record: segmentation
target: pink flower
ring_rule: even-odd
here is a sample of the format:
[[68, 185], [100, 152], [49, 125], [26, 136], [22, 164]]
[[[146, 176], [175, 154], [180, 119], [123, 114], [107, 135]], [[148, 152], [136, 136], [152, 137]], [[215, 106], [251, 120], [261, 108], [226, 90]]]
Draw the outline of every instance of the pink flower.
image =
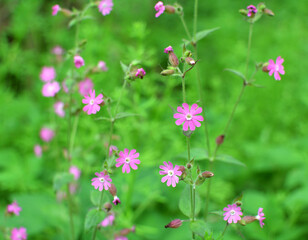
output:
[[120, 150], [119, 157], [116, 161], [117, 162], [115, 166], [119, 168], [122, 164], [123, 165], [122, 170], [123, 173], [125, 173], [125, 170], [128, 174], [130, 171], [130, 167], [135, 170], [138, 168], [136, 164], [140, 164], [140, 160], [136, 158], [140, 157], [139, 156], [139, 152], [138, 154], [135, 149], [132, 149], [130, 152], [129, 150], [125, 148], [124, 151], [125, 152], [121, 151]]
[[96, 114], [100, 109], [99, 103], [100, 105], [103, 101], [103, 96], [104, 95], [100, 94], [96, 97], [95, 96], [95, 90], [91, 90], [89, 96], [85, 95], [84, 97], [86, 98], [82, 99], [82, 103], [87, 104], [87, 105], [83, 107], [83, 111], [86, 112], [87, 112], [88, 115], [92, 114]]
[[44, 85], [42, 89], [42, 95], [46, 97], [53, 97], [59, 92], [61, 88], [58, 82], [54, 81], [55, 82], [48, 82], [45, 84]]
[[79, 82], [79, 90], [80, 94], [84, 96], [85, 95], [89, 94], [90, 90], [92, 90], [94, 86], [93, 81], [92, 83], [91, 79], [87, 78], [83, 81]]
[[112, 156], [113, 151], [116, 151], [114, 152], [118, 151], [118, 148], [116, 146], [112, 145], [109, 147], [109, 156]]
[[265, 215], [263, 212], [263, 208], [259, 208], [258, 213], [258, 215], [256, 217], [257, 220], [259, 220], [261, 228], [263, 228], [263, 227], [265, 224], [264, 225], [263, 220], [266, 218], [264, 217]]
[[71, 166], [69, 170], [70, 173], [74, 175], [74, 179], [77, 180], [81, 177], [80, 176], [81, 172], [79, 168], [75, 166]]
[[41, 139], [45, 142], [50, 142], [53, 138], [55, 134], [53, 130], [45, 127], [41, 129], [40, 134]]
[[69, 183], [69, 190], [72, 195], [76, 193], [78, 185], [75, 183]]
[[18, 216], [19, 216], [19, 213], [22, 209], [17, 203], [15, 200], [13, 203], [8, 205], [7, 208], [7, 213], [14, 214]]
[[168, 53], [173, 52], [173, 48], [170, 46], [168, 46], [168, 47], [164, 49], [164, 53]]
[[61, 9], [59, 5], [56, 5], [52, 6], [52, 14], [53, 16], [57, 15], [57, 14]]
[[164, 171], [159, 171], [159, 174], [162, 175], [166, 175], [161, 180], [162, 184], [163, 183], [167, 181], [167, 186], [168, 186], [172, 185], [174, 188], [179, 181], [179, 178], [176, 176], [181, 176], [182, 172], [180, 171], [179, 170], [179, 166], [177, 165], [176, 164], [173, 168], [173, 164], [169, 161], [167, 164], [167, 162], [163, 162], [164, 165], [160, 165], [159, 167]]
[[114, 214], [110, 214], [112, 215], [108, 215], [99, 225], [103, 227], [105, 227], [113, 225], [114, 220], [115, 218]]
[[257, 8], [253, 5], [249, 5], [248, 7], [247, 5], [248, 12], [247, 16], [250, 17], [256, 13], [257, 13]]
[[116, 205], [120, 204], [121, 203], [120, 199], [116, 196], [114, 196], [113, 204]]
[[59, 101], [55, 103], [54, 106], [54, 110], [57, 115], [61, 117], [64, 117], [65, 115], [64, 107], [64, 103], [60, 101]]
[[41, 80], [45, 82], [49, 82], [55, 79], [56, 75], [56, 73], [54, 67], [48, 67], [44, 66], [41, 71], [40, 76]]
[[110, 13], [112, 10], [113, 4], [112, 0], [101, 0], [98, 6], [99, 12], [101, 12], [103, 16], [110, 14]]
[[64, 80], [62, 83], [62, 87], [64, 92], [67, 93], [69, 92], [69, 90]]
[[241, 220], [240, 214], [241, 215], [243, 215], [242, 211], [241, 213], [241, 208], [236, 205], [237, 204], [231, 204], [233, 205], [229, 205], [223, 209], [226, 212], [222, 215], [226, 216], [224, 218], [225, 221], [228, 221], [229, 224], [231, 224], [233, 220], [234, 223], [237, 223], [237, 221]]
[[74, 63], [76, 68], [79, 68], [85, 65], [84, 59], [80, 56], [76, 55], [75, 57], [74, 55]]
[[103, 61], [99, 61], [98, 65], [99, 66], [97, 67], [103, 71], [107, 71], [108, 69], [105, 62]]
[[111, 179], [108, 175], [103, 172], [98, 173], [98, 172], [94, 174], [98, 177], [91, 180], [94, 187], [96, 190], [98, 187], [99, 191], [102, 191], [103, 189], [108, 190], [108, 188], [110, 188], [112, 180]]
[[62, 55], [64, 51], [61, 46], [55, 46], [52, 50], [52, 52], [54, 55], [61, 56]]
[[158, 17], [163, 13], [164, 13], [165, 9], [165, 6], [164, 6], [162, 1], [160, 1], [154, 6], [156, 7], [154, 7], [157, 12], [155, 15], [156, 19]]
[[128, 240], [128, 238], [124, 236], [116, 236], [114, 240]]
[[26, 230], [24, 227], [20, 227], [19, 229], [15, 228], [11, 231], [11, 240], [25, 240], [27, 239], [27, 235]]
[[284, 67], [283, 68], [282, 64], [284, 61], [284, 59], [279, 56], [278, 56], [276, 60], [276, 64], [271, 58], [268, 62], [269, 62], [269, 66], [268, 64], [267, 69], [269, 70], [269, 74], [271, 77], [274, 72], [274, 76], [275, 80], [281, 80], [279, 73], [283, 75], [285, 74]]
[[188, 131], [188, 127], [191, 131], [194, 131], [196, 127], [200, 127], [201, 125], [202, 124], [198, 121], [202, 121], [204, 120], [202, 116], [195, 114], [199, 114], [202, 112], [202, 108], [197, 105], [198, 104], [193, 104], [191, 107], [191, 109], [189, 109], [189, 105], [187, 103], [183, 103], [182, 106], [184, 107], [177, 107], [177, 111], [180, 113], [174, 113], [174, 118], [177, 119], [175, 123], [177, 124], [175, 125], [181, 125], [184, 121], [183, 129], [184, 131]]
[[146, 74], [146, 73], [143, 68], [139, 68], [138, 70], [137, 68], [137, 71], [135, 75], [135, 76], [141, 78], [139, 79], [143, 79], [143, 78]]
[[36, 144], [34, 147], [34, 152], [36, 156], [37, 157], [41, 157], [42, 155], [42, 147], [40, 145]]

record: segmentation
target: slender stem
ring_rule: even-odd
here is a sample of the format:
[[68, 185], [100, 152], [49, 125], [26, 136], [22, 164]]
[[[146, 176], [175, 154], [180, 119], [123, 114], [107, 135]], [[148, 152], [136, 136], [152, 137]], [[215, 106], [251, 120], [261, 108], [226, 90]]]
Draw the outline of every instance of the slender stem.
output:
[[185, 77], [182, 77], [182, 88], [183, 102], [184, 104], [186, 102], [186, 98], [185, 83]]
[[248, 42], [247, 54], [246, 63], [246, 68], [245, 75], [247, 79], [248, 77], [248, 67], [249, 63], [250, 55], [251, 42], [253, 29], [253, 23], [250, 23], [249, 31]]
[[[101, 193], [99, 201], [99, 211], [103, 210], [102, 209], [102, 202], [104, 193], [104, 189], [102, 192], [101, 190]], [[92, 238], [92, 240], [95, 240], [96, 239], [96, 235], [98, 227], [96, 225], [93, 231]]]
[[194, 40], [196, 42], [197, 24], [198, 12], [198, 0], [195, 0], [194, 9], [194, 26], [193, 30]]
[[226, 230], [229, 225], [228, 223], [227, 223], [221, 235], [221, 237], [223, 237], [226, 231]]
[[69, 215], [70, 224], [71, 234], [71, 239], [74, 240], [75, 240], [75, 232], [74, 227], [73, 214], [72, 201], [71, 194], [69, 188], [69, 184], [67, 184], [67, 195], [68, 199]]
[[181, 17], [180, 18], [186, 33], [188, 38], [189, 38], [189, 41], [193, 40], [192, 39], [191, 35], [188, 29], [185, 21], [184, 18], [183, 14], [179, 16]]
[[72, 133], [71, 131], [70, 141], [69, 150], [70, 154], [72, 153], [74, 146], [75, 139], [77, 131], [79, 119], [79, 115], [77, 115], [74, 119]]
[[127, 83], [126, 79], [124, 79], [124, 84], [123, 82], [122, 88], [120, 94], [120, 96], [118, 100], [117, 104], [115, 108], [114, 117], [116, 117], [117, 111], [121, 100], [123, 95], [123, 93]]

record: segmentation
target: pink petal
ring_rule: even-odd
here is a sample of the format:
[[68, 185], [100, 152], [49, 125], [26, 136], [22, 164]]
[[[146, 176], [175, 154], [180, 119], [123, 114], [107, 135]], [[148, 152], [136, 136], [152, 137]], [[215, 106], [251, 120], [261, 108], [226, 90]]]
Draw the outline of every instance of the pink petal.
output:
[[185, 114], [189, 113], [189, 105], [187, 103], [183, 103], [182, 105], [184, 109], [185, 113]]
[[185, 120], [185, 115], [180, 113], [176, 113], [172, 116], [176, 119], [181, 118], [179, 119], [184, 118]]
[[135, 170], [138, 169], [137, 165], [135, 163], [131, 162], [130, 163], [130, 167]]
[[167, 175], [168, 176], [164, 176], [161, 180], [162, 183], [166, 182], [168, 180], [169, 176]]
[[165, 175], [169, 173], [166, 171], [159, 171], [160, 176], [161, 175]]
[[195, 130], [195, 126], [192, 121], [188, 121], [190, 130], [193, 131]]
[[171, 177], [169, 177], [167, 182], [167, 186], [170, 186], [172, 182], [172, 181]]
[[178, 108], [177, 106], [177, 112], [181, 113], [186, 115], [186, 113], [183, 108], [179, 106]]
[[185, 122], [183, 126], [183, 130], [186, 131], [188, 130], [189, 122], [190, 121], [185, 121]]
[[175, 124], [177, 125], [181, 125], [186, 119], [187, 118], [179, 118], [181, 119], [176, 120]]

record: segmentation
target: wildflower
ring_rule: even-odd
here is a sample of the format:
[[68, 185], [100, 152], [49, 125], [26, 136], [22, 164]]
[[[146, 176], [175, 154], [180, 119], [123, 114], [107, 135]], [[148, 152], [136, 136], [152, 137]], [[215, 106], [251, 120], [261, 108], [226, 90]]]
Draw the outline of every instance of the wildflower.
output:
[[79, 82], [78, 87], [79, 85], [79, 90], [80, 94], [84, 96], [85, 95], [89, 94], [90, 90], [92, 90], [94, 86], [94, 85], [91, 79], [87, 78], [83, 81]]
[[26, 228], [22, 227], [18, 228], [20, 229], [14, 228], [13, 229], [11, 232], [11, 237], [10, 235], [11, 240], [26, 240], [27, 238]]
[[264, 218], [265, 214], [263, 212], [263, 208], [259, 208], [258, 213], [258, 215], [256, 217], [257, 220], [259, 220], [261, 228], [263, 228], [263, 225], [266, 225], [263, 223], [263, 219], [264, 221], [265, 217]]
[[113, 204], [116, 205], [120, 204], [121, 203], [120, 199], [116, 196], [114, 196]]
[[139, 153], [137, 153], [135, 149], [132, 149], [130, 152], [129, 150], [125, 148], [124, 151], [125, 152], [121, 151], [120, 150], [119, 157], [116, 161], [117, 162], [115, 166], [119, 168], [122, 164], [123, 165], [122, 170], [123, 173], [125, 173], [125, 170], [128, 174], [130, 171], [130, 167], [135, 170], [138, 168], [136, 164], [140, 164], [140, 160], [139, 159], [135, 159], [139, 157]]
[[40, 79], [45, 82], [49, 82], [55, 79], [56, 75], [56, 73], [54, 67], [48, 67], [44, 66], [41, 71], [40, 74]]
[[283, 75], [285, 74], [284, 67], [283, 68], [282, 64], [284, 61], [284, 59], [279, 56], [278, 56], [276, 60], [276, 64], [271, 58], [268, 62], [269, 64], [267, 67], [268, 71], [269, 69], [269, 74], [271, 77], [274, 72], [274, 76], [275, 80], [281, 80], [279, 73]]
[[105, 62], [103, 61], [99, 61], [98, 65], [99, 66], [97, 67], [103, 71], [107, 71], [108, 69]]
[[52, 6], [52, 14], [53, 16], [57, 15], [57, 14], [61, 9], [59, 5], [56, 5]]
[[53, 97], [59, 92], [61, 88], [58, 82], [54, 81], [55, 82], [48, 82], [45, 84], [44, 85], [42, 89], [42, 95], [46, 97]]
[[164, 49], [164, 53], [168, 53], [173, 52], [173, 48], [170, 46], [168, 46], [168, 47]]
[[253, 5], [248, 5], [250, 6], [247, 6], [248, 11], [247, 15], [248, 17], [255, 16], [253, 15], [257, 13], [257, 8]]
[[202, 121], [204, 120], [202, 116], [195, 114], [199, 114], [202, 112], [202, 108], [197, 105], [198, 104], [193, 104], [189, 110], [189, 106], [187, 103], [183, 103], [182, 106], [184, 107], [177, 107], [177, 109], [178, 113], [175, 113], [173, 117], [177, 119], [175, 123], [177, 124], [175, 125], [180, 125], [184, 122], [183, 126], [183, 130], [187, 132], [188, 128], [192, 131], [194, 131], [196, 127], [200, 127], [201, 125], [202, 124], [198, 121]]
[[146, 73], [143, 68], [139, 68], [138, 70], [137, 68], [137, 71], [135, 75], [135, 76], [141, 78], [139, 79], [143, 79], [143, 78], [146, 74]]
[[179, 219], [176, 219], [172, 221], [166, 225], [165, 224], [165, 228], [177, 228], [181, 226], [183, 221]]
[[113, 239], [116, 240], [128, 240], [128, 238], [124, 236], [117, 236]]
[[61, 46], [55, 46], [52, 50], [52, 52], [54, 55], [61, 56], [62, 55], [64, 51]]
[[40, 134], [41, 139], [45, 142], [50, 142], [53, 138], [55, 134], [53, 130], [45, 127], [41, 129]]
[[75, 166], [71, 166], [69, 170], [69, 171], [73, 176], [74, 174], [74, 179], [77, 180], [81, 177], [80, 176], [81, 172], [79, 168]]
[[244, 214], [241, 212], [241, 208], [236, 205], [237, 204], [231, 204], [233, 205], [229, 205], [223, 209], [226, 212], [222, 215], [226, 216], [224, 218], [225, 221], [228, 221], [229, 224], [231, 224], [233, 220], [233, 222], [236, 223], [242, 218], [239, 216]]
[[167, 181], [167, 186], [170, 186], [172, 183], [172, 185], [174, 188], [179, 181], [179, 178], [176, 176], [181, 176], [182, 172], [180, 171], [179, 170], [179, 166], [177, 165], [176, 164], [174, 168], [173, 165], [169, 160], [168, 164], [167, 162], [163, 162], [164, 165], [160, 165], [159, 167], [164, 171], [160, 171], [159, 174], [162, 175], [168, 174], [162, 178], [161, 181], [163, 183]]
[[109, 156], [112, 156], [114, 150], [115, 152], [119, 150], [118, 149], [116, 146], [112, 145], [109, 147]]
[[80, 56], [76, 55], [75, 57], [74, 55], [74, 63], [76, 68], [79, 68], [85, 65], [84, 59]]
[[155, 15], [156, 19], [158, 17], [163, 13], [164, 13], [165, 9], [165, 6], [164, 6], [162, 1], [160, 1], [154, 6], [156, 7], [154, 7], [157, 12]]
[[98, 173], [98, 172], [94, 174], [98, 177], [92, 179], [92, 184], [96, 190], [98, 187], [99, 191], [101, 191], [104, 189], [107, 190], [110, 188], [112, 180], [105, 172], [102, 172]]
[[41, 157], [42, 155], [42, 147], [40, 145], [36, 144], [34, 147], [34, 152], [36, 156], [37, 157]]
[[113, 4], [112, 0], [101, 0], [98, 6], [99, 12], [101, 12], [103, 16], [110, 14], [110, 13], [112, 10]]
[[83, 111], [86, 112], [87, 112], [88, 115], [92, 114], [96, 114], [100, 109], [99, 103], [100, 105], [103, 101], [103, 96], [104, 95], [100, 94], [96, 97], [95, 96], [95, 90], [90, 90], [90, 94], [87, 96], [88, 95], [83, 96], [86, 98], [82, 99], [82, 103], [87, 104], [87, 105], [83, 107]]
[[22, 209], [17, 203], [15, 200], [13, 203], [8, 205], [7, 208], [7, 213], [14, 214], [18, 216], [19, 216], [19, 213]]
[[60, 101], [56, 102], [53, 106], [54, 106], [54, 110], [57, 115], [61, 117], [64, 117], [65, 115], [64, 107], [64, 103]]
[[103, 227], [105, 227], [113, 225], [113, 223], [115, 218], [114, 214], [111, 214], [109, 215], [104, 219], [103, 220], [99, 225]]

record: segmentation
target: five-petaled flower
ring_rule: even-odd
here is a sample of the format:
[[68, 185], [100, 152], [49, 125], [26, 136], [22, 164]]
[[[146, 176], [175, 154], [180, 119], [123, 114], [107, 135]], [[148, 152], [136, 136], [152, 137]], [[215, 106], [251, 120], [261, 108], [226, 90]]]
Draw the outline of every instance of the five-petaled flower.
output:
[[184, 122], [183, 126], [183, 130], [188, 132], [188, 128], [192, 131], [194, 131], [196, 127], [200, 127], [201, 125], [200, 121], [202, 121], [204, 120], [202, 116], [195, 114], [199, 114], [202, 112], [202, 108], [197, 105], [198, 104], [193, 104], [189, 110], [189, 106], [187, 103], [183, 103], [182, 106], [184, 107], [177, 107], [177, 111], [179, 112], [174, 114], [174, 118], [177, 119], [175, 123], [177, 124], [175, 125], [180, 125]]
[[85, 65], [85, 64], [84, 60], [81, 56], [77, 55], [75, 56], [74, 57], [74, 63], [76, 68], [79, 68]]
[[167, 162], [163, 162], [164, 165], [160, 165], [159, 167], [164, 171], [159, 171], [159, 174], [162, 175], [166, 175], [161, 180], [163, 183], [167, 181], [167, 186], [173, 185], [171, 186], [174, 187], [175, 187], [178, 182], [179, 182], [179, 178], [176, 176], [181, 176], [182, 173], [183, 172], [179, 171], [179, 166], [177, 165], [176, 164], [173, 168], [173, 165], [169, 160], [168, 164]]
[[113, 204], [116, 205], [120, 204], [121, 203], [120, 199], [116, 196], [114, 196]]
[[43, 141], [46, 142], [50, 142], [53, 138], [55, 134], [53, 130], [49, 128], [45, 127], [43, 127], [40, 132], [40, 136]]
[[102, 191], [103, 189], [108, 190], [110, 188], [112, 180], [109, 176], [110, 175], [105, 174], [105, 172], [102, 172], [98, 173], [98, 172], [94, 174], [98, 177], [92, 179], [92, 184], [96, 190], [98, 187], [99, 191]]
[[26, 240], [27, 238], [26, 228], [22, 227], [18, 228], [20, 229], [14, 228], [11, 232], [11, 240]]
[[255, 16], [253, 15], [257, 13], [257, 8], [253, 5], [248, 5], [250, 6], [247, 6], [248, 11], [247, 15], [248, 17]]
[[146, 74], [145, 70], [142, 68], [138, 68], [140, 69], [137, 69], [135, 76], [141, 78], [139, 79], [143, 79], [143, 78]]
[[54, 110], [57, 115], [61, 117], [64, 117], [65, 115], [64, 107], [64, 103], [60, 101], [59, 101], [55, 103], [54, 106]]
[[55, 71], [54, 67], [50, 67], [44, 66], [41, 71], [40, 74], [40, 79], [45, 82], [49, 82], [55, 79], [56, 75], [56, 71]]
[[14, 214], [18, 216], [19, 216], [19, 213], [22, 209], [17, 203], [15, 200], [13, 203], [8, 205], [7, 208], [7, 213]]
[[241, 208], [236, 205], [237, 204], [231, 204], [233, 205], [229, 205], [223, 209], [226, 212], [223, 215], [225, 216], [224, 219], [226, 222], [227, 220], [230, 225], [232, 222], [237, 223], [240, 219], [241, 221], [241, 217], [240, 216], [244, 214], [241, 212]]
[[42, 155], [42, 147], [40, 145], [36, 144], [34, 147], [34, 152], [36, 156], [37, 157], [41, 157]]
[[115, 218], [114, 214], [111, 214], [109, 215], [104, 219], [103, 220], [99, 225], [103, 227], [105, 227], [113, 225], [113, 223]]
[[87, 104], [87, 105], [83, 107], [83, 111], [86, 112], [87, 112], [88, 115], [92, 114], [96, 114], [100, 109], [99, 103], [100, 105], [103, 101], [103, 96], [104, 95], [100, 94], [96, 97], [95, 96], [95, 90], [90, 90], [90, 94], [87, 96], [88, 95], [83, 96], [86, 98], [82, 99], [82, 103]]
[[59, 5], [56, 5], [52, 6], [52, 14], [53, 16], [57, 15], [57, 14], [61, 9]]
[[284, 67], [283, 68], [282, 64], [284, 61], [284, 59], [279, 56], [278, 56], [276, 60], [276, 64], [271, 58], [268, 62], [269, 64], [267, 67], [268, 71], [269, 69], [269, 74], [271, 77], [274, 72], [274, 76], [275, 80], [281, 80], [279, 73], [283, 75], [285, 74]]
[[101, 12], [103, 16], [110, 14], [110, 13], [112, 10], [113, 4], [112, 0], [101, 0], [98, 6], [99, 12]]
[[258, 215], [256, 217], [257, 221], [258, 219], [261, 227], [262, 229], [263, 227], [265, 224], [264, 225], [263, 220], [266, 218], [264, 217], [265, 215], [263, 212], [263, 208], [259, 208], [258, 213]]
[[81, 170], [76, 166], [71, 166], [69, 170], [69, 172], [73, 175], [75, 180], [78, 180], [80, 178]]
[[120, 150], [119, 157], [116, 161], [117, 162], [115, 166], [118, 167], [122, 166], [123, 164], [122, 171], [123, 173], [127, 172], [128, 174], [130, 171], [130, 167], [135, 170], [138, 168], [136, 164], [140, 164], [140, 160], [136, 158], [140, 157], [139, 156], [139, 152], [138, 154], [135, 149], [132, 149], [130, 152], [129, 150], [125, 148], [124, 151], [125, 152], [121, 151]]
[[165, 7], [162, 1], [160, 1], [154, 6], [156, 7], [154, 7], [157, 12], [155, 15], [156, 19], [158, 17], [163, 13], [164, 13], [165, 9]]
[[61, 88], [59, 83], [55, 81], [51, 81], [53, 82], [48, 82], [45, 84], [44, 85], [42, 89], [42, 95], [45, 97], [53, 97], [59, 92]]

